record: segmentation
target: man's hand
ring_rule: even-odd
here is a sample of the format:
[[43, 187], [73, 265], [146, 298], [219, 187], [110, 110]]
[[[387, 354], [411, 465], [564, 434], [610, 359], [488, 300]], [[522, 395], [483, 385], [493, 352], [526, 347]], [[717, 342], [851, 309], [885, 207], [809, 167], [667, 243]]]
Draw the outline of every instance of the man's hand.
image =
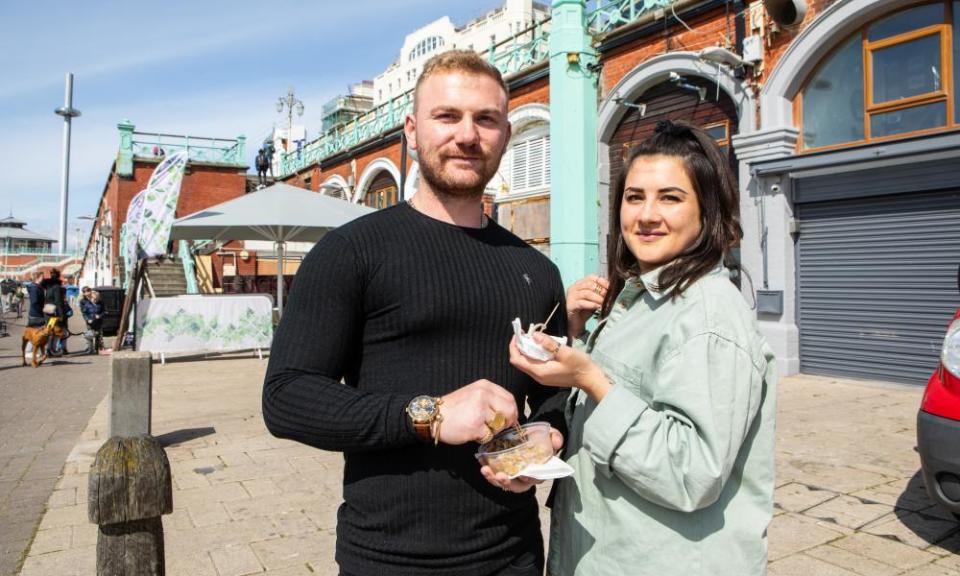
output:
[[[508, 475], [502, 472], [495, 473], [489, 466], [485, 465], [481, 467], [481, 473], [488, 482], [493, 485], [506, 491], [517, 493], [525, 492], [535, 485], [542, 483], [542, 480], [521, 476], [511, 480]], [[563, 435], [557, 430], [551, 427], [551, 439], [555, 452], [562, 448], [564, 441]]]
[[440, 412], [443, 419], [439, 428], [439, 441], [446, 444], [457, 445], [473, 441], [480, 442], [489, 438], [490, 433], [498, 430], [491, 431], [486, 423], [493, 421], [498, 412], [503, 418], [502, 429], [514, 424], [518, 418], [517, 404], [513, 395], [502, 387], [487, 380], [478, 380], [442, 397]]

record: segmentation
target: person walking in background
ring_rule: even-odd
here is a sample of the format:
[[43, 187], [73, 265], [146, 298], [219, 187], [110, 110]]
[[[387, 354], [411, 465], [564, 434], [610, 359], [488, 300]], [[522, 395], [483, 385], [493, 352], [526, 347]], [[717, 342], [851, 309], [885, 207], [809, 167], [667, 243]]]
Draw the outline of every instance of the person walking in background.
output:
[[5, 278], [0, 281], [0, 313], [5, 313], [13, 310], [13, 297], [16, 291], [17, 283], [13, 279]]
[[26, 289], [23, 283], [18, 283], [16, 290], [13, 296], [14, 307], [16, 312], [16, 319], [22, 319], [23, 304], [27, 296]]
[[[66, 290], [62, 282], [59, 269], [53, 268], [50, 272], [50, 277], [41, 281], [40, 286], [43, 292], [44, 303], [43, 307], [44, 321], [66, 328], [69, 306], [66, 300]], [[64, 339], [51, 335], [48, 344], [48, 354], [53, 356], [68, 355]]]
[[25, 283], [25, 289], [29, 299], [27, 325], [29, 327], [39, 327], [44, 325], [46, 320], [43, 310], [45, 304], [44, 299], [44, 292], [41, 283], [44, 278], [43, 272], [37, 271], [32, 274], [31, 280]]
[[[611, 211], [612, 247], [607, 280], [591, 276], [573, 284], [567, 293], [568, 336], [580, 338], [576, 347], [559, 346], [537, 335], [541, 344], [552, 348], [553, 359], [543, 362], [527, 360], [511, 342], [511, 363], [544, 385], [574, 388], [568, 413], [569, 435], [565, 456], [575, 475], [558, 481], [552, 513], [549, 568], [550, 576], [761, 576], [767, 572], [767, 530], [773, 514], [776, 375], [773, 354], [757, 327], [755, 316], [729, 275], [735, 265], [730, 252], [743, 235], [737, 216], [737, 191], [728, 161], [708, 134], [692, 125], [662, 121], [653, 136], [631, 152], [617, 185]], [[598, 309], [602, 320], [591, 333], [585, 332], [586, 321]]]
[[65, 286], [66, 301], [71, 309], [77, 307], [79, 295], [79, 288], [73, 275], [67, 275], [64, 277], [65, 281]]
[[[343, 502], [338, 514], [336, 557], [342, 576], [385, 574], [393, 576], [542, 576], [543, 544], [532, 480], [519, 478], [499, 487], [487, 482], [474, 455], [479, 445], [503, 427], [524, 419], [523, 408], [529, 402], [532, 420], [543, 420], [562, 428], [565, 390], [545, 388], [509, 366], [507, 346], [516, 316], [527, 322], [543, 322], [564, 297], [559, 271], [545, 256], [487, 217], [483, 211], [483, 190], [497, 170], [510, 138], [507, 89], [498, 70], [472, 51], [453, 50], [431, 58], [426, 64], [415, 88], [414, 109], [404, 124], [408, 143], [418, 155], [422, 180], [414, 198], [356, 220], [326, 234], [302, 262], [275, 338], [263, 390], [263, 418], [271, 433], [325, 450], [343, 451], [345, 460]], [[548, 327], [553, 334], [564, 332], [561, 312]], [[553, 435], [555, 449], [563, 443], [560, 430]]]

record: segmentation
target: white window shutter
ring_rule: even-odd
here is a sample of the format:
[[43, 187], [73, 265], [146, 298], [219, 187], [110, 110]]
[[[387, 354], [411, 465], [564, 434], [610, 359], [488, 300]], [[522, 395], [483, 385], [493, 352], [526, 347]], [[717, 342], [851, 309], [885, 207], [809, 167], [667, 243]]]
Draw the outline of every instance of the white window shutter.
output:
[[528, 164], [527, 141], [522, 141], [515, 144], [512, 148], [512, 188], [514, 192], [519, 192], [527, 189], [529, 185], [528, 174]]
[[544, 137], [538, 137], [528, 141], [528, 182], [529, 188], [535, 188], [543, 186], [543, 163]]
[[549, 135], [544, 137], [545, 144], [544, 145], [544, 160], [543, 164], [544, 168], [544, 185], [549, 186], [551, 181], [550, 175], [551, 173], [550, 148], [550, 140]]

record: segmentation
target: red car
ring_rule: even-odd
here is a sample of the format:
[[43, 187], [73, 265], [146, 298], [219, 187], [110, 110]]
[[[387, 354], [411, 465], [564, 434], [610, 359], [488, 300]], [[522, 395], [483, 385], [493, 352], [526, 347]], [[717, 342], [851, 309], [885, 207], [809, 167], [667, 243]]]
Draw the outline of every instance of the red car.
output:
[[[960, 310], [959, 308], [947, 330], [942, 349], [940, 365], [928, 381], [917, 422], [917, 440], [925, 486], [931, 499], [944, 507], [960, 521]], [[960, 275], [958, 275], [958, 288], [960, 288]]]

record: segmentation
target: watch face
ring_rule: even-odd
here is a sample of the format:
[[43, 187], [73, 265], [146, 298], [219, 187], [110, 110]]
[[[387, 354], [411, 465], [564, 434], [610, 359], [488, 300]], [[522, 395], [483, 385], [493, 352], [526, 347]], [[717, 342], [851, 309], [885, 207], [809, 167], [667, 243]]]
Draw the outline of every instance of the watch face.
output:
[[411, 401], [408, 406], [409, 413], [415, 422], [425, 422], [432, 419], [436, 410], [436, 402], [434, 398], [429, 396], [418, 396]]

